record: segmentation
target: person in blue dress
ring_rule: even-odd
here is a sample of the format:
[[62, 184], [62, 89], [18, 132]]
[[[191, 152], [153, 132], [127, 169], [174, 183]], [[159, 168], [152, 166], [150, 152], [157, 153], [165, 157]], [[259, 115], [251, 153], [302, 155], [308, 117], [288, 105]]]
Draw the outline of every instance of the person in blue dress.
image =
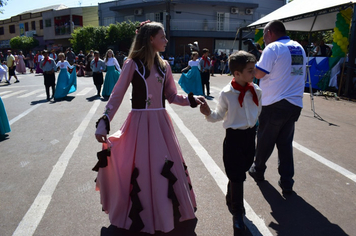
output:
[[204, 95], [202, 87], [201, 78], [200, 72], [198, 67], [199, 65], [199, 59], [198, 61], [199, 56], [198, 52], [193, 51], [195, 52], [192, 52], [192, 58], [193, 59], [188, 62], [188, 67], [184, 68], [182, 72], [187, 70], [188, 69], [190, 70], [186, 73], [182, 73], [182, 74], [178, 82], [179, 86], [180, 85], [184, 92], [188, 94], [191, 92], [195, 95]]
[[[59, 100], [64, 98], [69, 94], [75, 92], [77, 89], [77, 77], [76, 73], [75, 66], [71, 66], [68, 61], [65, 60], [65, 56], [63, 52], [58, 55], [59, 60], [57, 63], [57, 68], [59, 67], [60, 68], [60, 72], [58, 76], [56, 88], [55, 92], [54, 97], [55, 100]], [[68, 68], [73, 69], [71, 74], [68, 72]]]
[[114, 55], [113, 51], [110, 48], [106, 53], [104, 63], [105, 61], [107, 71], [106, 72], [102, 94], [103, 97], [109, 97], [115, 85], [119, 78], [121, 71], [120, 65]]
[[0, 96], [0, 136], [2, 136], [6, 134], [7, 133], [11, 132], [11, 130], [10, 126], [6, 112], [5, 107], [1, 98]]

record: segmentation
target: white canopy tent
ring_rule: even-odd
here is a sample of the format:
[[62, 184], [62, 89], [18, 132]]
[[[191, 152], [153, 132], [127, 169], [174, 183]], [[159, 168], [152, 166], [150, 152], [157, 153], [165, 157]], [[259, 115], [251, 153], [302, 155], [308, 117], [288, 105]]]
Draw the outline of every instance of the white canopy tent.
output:
[[[277, 19], [283, 21], [287, 30], [292, 31], [314, 31], [329, 30], [335, 28], [336, 15], [339, 11], [353, 5], [356, 1], [344, 0], [294, 0], [253, 23], [248, 26], [250, 28], [261, 28], [270, 21]], [[316, 17], [315, 23], [313, 24], [315, 17]]]
[[350, 97], [353, 87], [353, 75], [355, 68], [355, 63], [354, 65], [356, 50], [356, 0], [351, 0], [294, 0], [251, 24], [247, 26], [247, 28], [254, 29], [262, 28], [269, 22], [273, 20], [281, 20], [288, 31], [301, 31], [308, 32], [330, 30], [335, 28], [336, 16], [340, 11], [349, 7], [354, 9], [351, 25], [349, 41], [349, 56], [348, 71], [346, 80], [345, 95]]

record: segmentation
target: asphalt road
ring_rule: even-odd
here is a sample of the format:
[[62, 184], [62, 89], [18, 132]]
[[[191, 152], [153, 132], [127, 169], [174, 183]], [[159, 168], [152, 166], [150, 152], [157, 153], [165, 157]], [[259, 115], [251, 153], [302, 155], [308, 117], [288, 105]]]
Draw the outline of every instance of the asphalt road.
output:
[[[91, 99], [95, 92], [91, 77], [78, 77], [78, 90], [65, 100], [58, 102], [46, 102], [43, 81], [43, 76], [31, 74], [18, 75], [21, 82], [9, 85], [0, 82], [0, 95], [6, 108], [12, 131], [0, 139], [0, 235], [34, 235], [39, 236], [60, 235], [99, 235], [103, 236], [120, 235], [134, 235], [111, 226], [107, 215], [101, 211], [99, 193], [95, 191], [94, 180], [97, 174], [90, 169], [96, 164], [96, 153], [102, 146], [94, 140], [95, 123], [102, 114], [106, 101]], [[296, 127], [294, 143], [295, 171], [295, 193], [285, 197], [278, 186], [277, 151], [275, 150], [267, 164], [266, 181], [257, 185], [249, 175], [245, 184], [245, 205], [247, 212], [245, 221], [250, 231], [247, 235], [316, 236], [331, 236], [356, 235], [356, 137], [356, 103], [324, 97], [314, 97], [315, 113], [311, 110], [311, 100], [308, 93], [304, 98], [304, 108]], [[192, 181], [198, 204], [197, 220], [178, 225], [174, 232], [156, 235], [203, 236], [227, 236], [233, 234], [230, 214], [225, 205], [224, 196], [227, 181], [222, 162], [222, 144], [225, 133], [221, 123], [207, 123], [198, 110], [169, 104], [167, 109], [171, 116]], [[112, 133], [120, 128], [130, 110], [129, 90], [111, 125]], [[232, 78], [228, 76], [217, 75], [211, 78], [211, 95], [216, 97], [208, 102], [214, 109], [219, 92]], [[180, 75], [175, 73], [174, 78], [178, 81]]]

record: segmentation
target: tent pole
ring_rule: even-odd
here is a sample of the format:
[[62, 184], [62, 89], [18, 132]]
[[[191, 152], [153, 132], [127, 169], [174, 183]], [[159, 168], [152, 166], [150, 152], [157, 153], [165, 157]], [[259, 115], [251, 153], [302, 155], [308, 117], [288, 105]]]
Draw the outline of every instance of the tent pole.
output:
[[352, 94], [354, 87], [353, 82], [353, 78], [355, 75], [355, 69], [356, 71], [355, 65], [356, 37], [355, 33], [356, 29], [356, 4], [353, 4], [353, 15], [351, 23], [351, 27], [350, 31], [351, 33], [349, 41], [349, 52], [348, 59], [347, 72], [345, 90], [345, 95], [350, 98]]
[[[307, 73], [307, 77], [309, 85], [310, 98], [311, 104], [311, 109], [313, 112], [314, 117], [316, 117], [315, 107], [314, 102], [314, 97], [312, 87], [310, 72], [309, 57], [310, 52], [306, 52], [308, 53], [307, 68], [306, 67]], [[318, 15], [316, 15], [312, 24], [311, 28], [309, 32], [309, 45], [311, 42], [311, 36], [312, 30], [316, 20], [317, 16]]]

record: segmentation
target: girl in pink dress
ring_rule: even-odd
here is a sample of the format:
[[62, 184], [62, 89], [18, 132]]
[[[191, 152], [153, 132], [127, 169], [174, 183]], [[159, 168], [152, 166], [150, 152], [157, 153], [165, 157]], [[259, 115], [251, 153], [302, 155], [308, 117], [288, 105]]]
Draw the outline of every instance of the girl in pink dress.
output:
[[[111, 224], [123, 229], [153, 234], [157, 231], [168, 232], [174, 229], [174, 220], [182, 221], [195, 219], [196, 201], [189, 176], [173, 126], [172, 122], [165, 108], [165, 101], [183, 106], [190, 106], [194, 107], [205, 102], [202, 96], [197, 97], [190, 94], [188, 96], [178, 95], [169, 63], [161, 59], [159, 52], [164, 52], [167, 42], [162, 23], [145, 21], [141, 24], [136, 33], [128, 58], [125, 62], [119, 79], [115, 86], [109, 99], [103, 116], [97, 123], [96, 137], [97, 141], [103, 143], [103, 151], [98, 153], [99, 162], [92, 170], [98, 170], [96, 188], [100, 193], [102, 208], [109, 216]], [[110, 132], [110, 123], [119, 107], [130, 84], [132, 85], [132, 109], [120, 130], [109, 137], [105, 136]]]

